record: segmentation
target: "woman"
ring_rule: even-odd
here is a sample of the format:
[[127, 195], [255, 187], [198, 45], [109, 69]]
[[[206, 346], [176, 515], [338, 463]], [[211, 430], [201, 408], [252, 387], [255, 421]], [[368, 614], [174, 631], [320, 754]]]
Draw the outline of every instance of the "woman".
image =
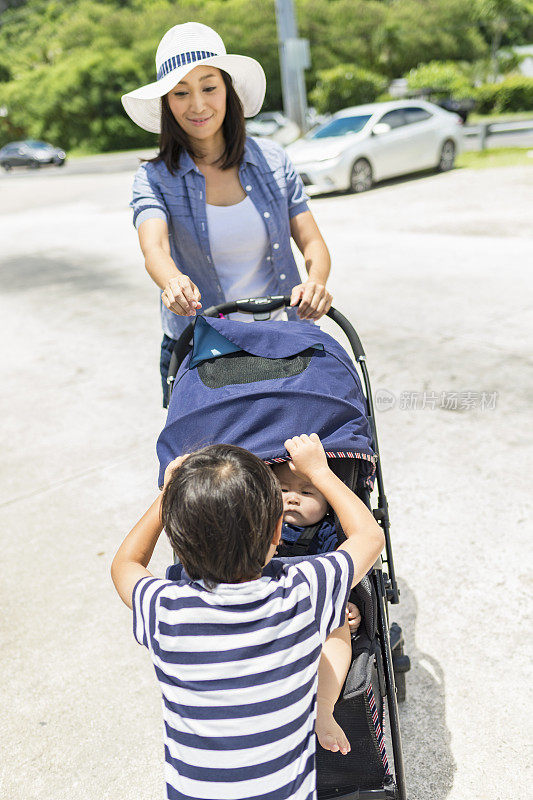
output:
[[[161, 352], [161, 371], [165, 407], [167, 402], [166, 374], [175, 340], [198, 309], [244, 297], [291, 294], [291, 307], [288, 317], [316, 321], [331, 308], [332, 297], [324, 287], [331, 267], [329, 253], [308, 206], [303, 184], [280, 146], [268, 140], [256, 140], [246, 136], [244, 118], [254, 116], [263, 104], [266, 82], [262, 67], [252, 58], [227, 54], [222, 40], [210, 27], [197, 23], [187, 23], [170, 28], [161, 41], [156, 54], [157, 81], [121, 97], [126, 113], [143, 129], [160, 133], [160, 151], [157, 157], [141, 165], [134, 180], [132, 208], [147, 271], [161, 290], [161, 312], [164, 335]], [[290, 246], [291, 235], [304, 257], [309, 278], [302, 284]]]

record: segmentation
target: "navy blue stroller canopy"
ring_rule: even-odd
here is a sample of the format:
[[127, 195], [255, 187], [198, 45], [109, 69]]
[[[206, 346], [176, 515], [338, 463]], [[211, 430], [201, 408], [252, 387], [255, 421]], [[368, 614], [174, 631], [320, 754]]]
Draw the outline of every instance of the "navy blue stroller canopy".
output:
[[215, 443], [229, 443], [246, 448], [268, 463], [289, 460], [283, 443], [286, 439], [304, 433], [318, 433], [329, 458], [360, 458], [360, 475], [370, 487], [375, 469], [375, 457], [360, 379], [351, 358], [335, 340], [316, 326], [300, 322], [260, 322], [248, 323], [199, 316], [195, 323], [192, 349], [182, 363], [176, 376], [165, 426], [158, 439], [157, 450], [160, 464], [159, 485], [163, 483], [164, 469], [173, 458]]

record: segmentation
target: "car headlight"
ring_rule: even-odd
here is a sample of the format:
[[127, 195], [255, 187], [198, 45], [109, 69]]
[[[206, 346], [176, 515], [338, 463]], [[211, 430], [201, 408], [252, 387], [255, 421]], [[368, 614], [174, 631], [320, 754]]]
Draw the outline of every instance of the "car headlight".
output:
[[336, 153], [333, 155], [328, 155], [324, 157], [317, 159], [316, 160], [320, 163], [321, 163], [338, 160], [342, 154], [342, 152], [340, 153]]
[[334, 166], [340, 161], [342, 154], [338, 154], [333, 157], [329, 156], [327, 158], [319, 159], [315, 160], [317, 165], [321, 168], [325, 168]]

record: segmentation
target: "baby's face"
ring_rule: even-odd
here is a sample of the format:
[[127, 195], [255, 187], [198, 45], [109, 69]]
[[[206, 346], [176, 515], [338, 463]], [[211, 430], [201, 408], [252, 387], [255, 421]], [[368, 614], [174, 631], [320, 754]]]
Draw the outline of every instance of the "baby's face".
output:
[[304, 477], [292, 471], [286, 462], [275, 466], [274, 471], [281, 485], [283, 498], [284, 521], [297, 526], [308, 526], [316, 524], [324, 517], [327, 511], [327, 502], [322, 494]]

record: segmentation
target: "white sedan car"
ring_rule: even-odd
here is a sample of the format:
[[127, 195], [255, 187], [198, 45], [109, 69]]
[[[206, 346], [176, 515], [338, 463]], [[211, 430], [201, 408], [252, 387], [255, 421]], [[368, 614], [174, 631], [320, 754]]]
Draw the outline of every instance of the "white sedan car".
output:
[[350, 107], [335, 113], [330, 120], [287, 147], [287, 152], [310, 195], [342, 190], [360, 192], [370, 189], [374, 182], [413, 172], [432, 168], [445, 171], [453, 168], [456, 155], [462, 144], [462, 121], [460, 117], [426, 101], [394, 101]]

